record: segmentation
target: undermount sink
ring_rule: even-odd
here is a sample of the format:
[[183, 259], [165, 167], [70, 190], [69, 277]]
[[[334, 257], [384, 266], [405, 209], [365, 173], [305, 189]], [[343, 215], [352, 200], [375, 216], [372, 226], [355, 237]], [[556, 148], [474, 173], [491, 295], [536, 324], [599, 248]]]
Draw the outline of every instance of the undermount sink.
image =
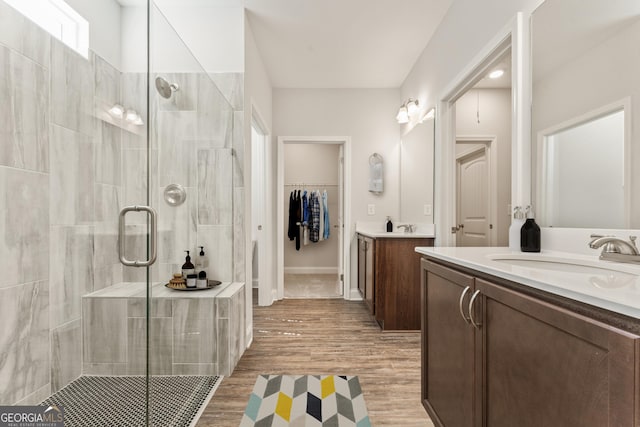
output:
[[601, 261], [576, 258], [563, 257], [551, 255], [527, 254], [510, 253], [512, 254], [491, 254], [486, 256], [491, 260], [518, 268], [524, 268], [530, 271], [539, 270], [546, 272], [579, 274], [586, 277], [591, 284], [596, 287], [609, 289], [620, 288], [633, 284], [640, 276], [640, 270], [630, 267]]

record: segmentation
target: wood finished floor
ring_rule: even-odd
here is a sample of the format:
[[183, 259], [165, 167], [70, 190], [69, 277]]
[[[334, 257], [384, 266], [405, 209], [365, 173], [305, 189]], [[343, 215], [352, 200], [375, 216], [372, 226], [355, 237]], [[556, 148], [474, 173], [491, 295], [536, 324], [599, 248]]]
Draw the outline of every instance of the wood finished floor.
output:
[[362, 302], [351, 302], [340, 299], [289, 299], [280, 301], [269, 307], [254, 306], [254, 340], [250, 348], [246, 351], [232, 375], [224, 379], [198, 422], [198, 427], [238, 427], [257, 376], [261, 374], [320, 374], [358, 375], [373, 426], [419, 427], [433, 426], [420, 402], [420, 333], [404, 333], [388, 332], [382, 333], [367, 311]]

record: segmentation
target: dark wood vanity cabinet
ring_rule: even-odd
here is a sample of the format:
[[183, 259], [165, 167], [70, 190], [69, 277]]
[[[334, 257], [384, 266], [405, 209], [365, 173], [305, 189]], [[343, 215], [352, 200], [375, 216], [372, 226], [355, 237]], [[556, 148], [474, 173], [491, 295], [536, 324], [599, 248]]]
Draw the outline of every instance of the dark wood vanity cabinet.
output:
[[375, 314], [374, 295], [374, 270], [375, 248], [375, 240], [369, 237], [358, 235], [358, 288], [369, 310], [373, 314]]
[[565, 427], [640, 426], [640, 336], [532, 296], [475, 276], [468, 271], [461, 271], [422, 259], [422, 402], [436, 426], [461, 426], [518, 427], [561, 426]]
[[415, 248], [421, 246], [433, 246], [433, 238], [373, 238], [358, 234], [359, 253], [358, 260], [358, 287], [369, 310], [383, 330], [420, 330], [420, 254], [415, 252]]

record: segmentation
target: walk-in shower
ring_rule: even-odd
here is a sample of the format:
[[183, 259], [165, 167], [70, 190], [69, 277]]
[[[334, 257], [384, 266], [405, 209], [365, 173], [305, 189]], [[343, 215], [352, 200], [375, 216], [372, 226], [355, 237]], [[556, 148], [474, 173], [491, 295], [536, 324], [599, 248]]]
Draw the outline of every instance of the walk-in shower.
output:
[[[231, 374], [246, 346], [244, 270], [244, 191], [242, 162], [235, 161], [231, 151], [243, 152], [241, 125], [243, 114], [242, 73], [217, 73], [214, 66], [205, 69], [176, 29], [192, 24], [195, 16], [206, 14], [208, 25], [215, 26], [216, 14], [210, 7], [186, 6], [170, 1], [117, 2], [113, 0], [67, 1], [81, 7], [92, 33], [87, 58], [33, 23], [4, 0], [0, 0], [0, 92], [7, 101], [0, 103], [0, 147], [0, 200], [12, 200], [0, 209], [0, 252], [6, 273], [0, 277], [0, 309], [3, 325], [0, 329], [0, 406], [44, 404], [64, 408], [65, 426], [187, 426], [224, 376]], [[223, 282], [219, 287], [193, 292], [176, 291], [165, 286], [184, 262], [186, 249], [197, 255], [197, 246], [203, 246], [207, 256], [206, 278]], [[137, 112], [145, 126], [134, 124], [109, 112], [115, 104]], [[179, 181], [190, 196], [182, 204], [180, 191], [171, 194], [171, 204], [163, 201], [164, 188]], [[139, 260], [123, 266], [117, 253], [121, 243], [126, 260]], [[157, 212], [157, 227], [153, 227], [148, 213], [141, 206]], [[158, 243], [156, 262], [137, 262], [150, 259], [154, 241]], [[120, 228], [119, 212], [125, 208], [129, 212]], [[113, 37], [112, 28], [120, 28], [119, 37]]]
[[167, 99], [171, 98], [173, 92], [180, 91], [179, 85], [175, 83], [169, 83], [164, 77], [158, 76], [155, 80], [155, 86], [158, 92], [162, 97]]

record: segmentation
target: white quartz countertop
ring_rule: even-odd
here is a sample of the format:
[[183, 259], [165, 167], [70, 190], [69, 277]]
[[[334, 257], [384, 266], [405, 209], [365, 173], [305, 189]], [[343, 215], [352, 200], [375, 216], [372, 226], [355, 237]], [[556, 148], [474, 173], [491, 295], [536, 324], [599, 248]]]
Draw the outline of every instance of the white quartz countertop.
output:
[[543, 251], [539, 253], [524, 253], [500, 247], [417, 247], [416, 252], [434, 258], [469, 268], [541, 290], [639, 319], [640, 319], [640, 265], [619, 263], [598, 260], [598, 255], [585, 255], [553, 251]]
[[396, 225], [393, 226], [393, 232], [387, 232], [384, 224], [365, 222], [358, 222], [356, 225], [356, 233], [373, 238], [435, 238], [435, 229], [434, 224], [415, 224], [416, 230], [410, 233], [406, 232], [402, 229], [398, 229]]

